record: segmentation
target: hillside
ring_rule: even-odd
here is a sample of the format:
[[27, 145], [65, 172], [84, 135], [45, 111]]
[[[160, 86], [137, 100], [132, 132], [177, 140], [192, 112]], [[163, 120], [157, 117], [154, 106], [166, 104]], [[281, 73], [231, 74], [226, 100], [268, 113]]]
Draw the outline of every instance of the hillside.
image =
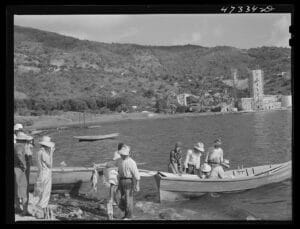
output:
[[[158, 101], [168, 98], [169, 103], [174, 103], [174, 95], [184, 92], [196, 94], [200, 96], [208, 106], [229, 101], [232, 94], [232, 87], [224, 82], [231, 78], [232, 67], [238, 69], [239, 80], [246, 80], [249, 76], [251, 69], [258, 67], [264, 69], [265, 87], [265, 94], [290, 94], [290, 79], [277, 75], [283, 72], [290, 72], [291, 65], [290, 60], [290, 48], [265, 47], [243, 50], [232, 47], [218, 47], [210, 48], [192, 45], [176, 46], [144, 46], [132, 44], [112, 44], [82, 40], [36, 29], [14, 26], [14, 69], [15, 111], [21, 112], [33, 110], [47, 111], [52, 110], [82, 110], [86, 109], [95, 110], [108, 108], [112, 111], [125, 110], [132, 106], [136, 106], [140, 109], [149, 109], [154, 108]], [[204, 94], [221, 93], [221, 100], [214, 100], [213, 96], [206, 100]], [[248, 91], [243, 85], [238, 92], [238, 96], [247, 96]]]

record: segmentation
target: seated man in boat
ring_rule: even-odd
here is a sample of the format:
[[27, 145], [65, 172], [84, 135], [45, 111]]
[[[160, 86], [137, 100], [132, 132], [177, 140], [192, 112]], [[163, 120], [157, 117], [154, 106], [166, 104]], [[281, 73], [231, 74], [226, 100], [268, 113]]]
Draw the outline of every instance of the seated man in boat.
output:
[[186, 158], [185, 161], [184, 166], [186, 170], [186, 173], [191, 174], [196, 174], [200, 175], [200, 168], [201, 160], [201, 156], [204, 151], [204, 144], [201, 142], [199, 142], [195, 145], [193, 150], [189, 149], [187, 152]]
[[200, 177], [203, 179], [209, 178], [211, 170], [211, 166], [209, 164], [205, 163], [204, 162], [201, 166], [201, 173]]
[[175, 149], [170, 152], [170, 159], [168, 167], [168, 172], [176, 174], [181, 175], [183, 171], [182, 160], [182, 144], [181, 142], [177, 142], [175, 145]]

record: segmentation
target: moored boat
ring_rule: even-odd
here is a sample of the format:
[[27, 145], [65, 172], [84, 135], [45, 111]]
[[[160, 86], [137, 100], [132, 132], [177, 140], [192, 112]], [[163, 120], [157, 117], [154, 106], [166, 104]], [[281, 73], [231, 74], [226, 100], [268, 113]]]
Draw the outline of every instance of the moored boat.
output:
[[[82, 183], [87, 182], [89, 182], [92, 175], [92, 173], [94, 169], [93, 167], [57, 167], [52, 169], [52, 191], [55, 192], [62, 192], [69, 191], [73, 190], [77, 188], [79, 189]], [[31, 167], [30, 177], [29, 182], [29, 187], [30, 191], [33, 191], [35, 182], [36, 182], [38, 169], [36, 168], [38, 167]], [[99, 173], [101, 172], [100, 170]]]
[[115, 138], [119, 136], [119, 133], [113, 133], [111, 134], [103, 135], [87, 136], [75, 136], [73, 137], [80, 140], [78, 141], [93, 141], [106, 139], [110, 139]]
[[[53, 167], [52, 170], [52, 193], [66, 192], [70, 192], [72, 191], [80, 193], [81, 192], [87, 192], [92, 189], [92, 185], [91, 178], [95, 167]], [[34, 185], [37, 179], [37, 174], [38, 170], [37, 167], [31, 167], [30, 177], [29, 182], [29, 190], [32, 191], [34, 190]], [[102, 163], [97, 165], [98, 179], [99, 187], [103, 189], [103, 171], [107, 163]], [[145, 177], [153, 176], [157, 173], [154, 171], [142, 170], [141, 168], [140, 172], [140, 176]], [[145, 163], [137, 163], [138, 166]]]
[[262, 186], [273, 183], [276, 183], [291, 178], [291, 161], [279, 164], [266, 165], [247, 168], [225, 171], [226, 178], [220, 179], [201, 179], [199, 176], [195, 175], [184, 174], [180, 176], [179, 175], [165, 172], [159, 172], [154, 176], [156, 181], [159, 198], [160, 202], [167, 201], [172, 201], [186, 199], [193, 197], [198, 197], [208, 193], [223, 193], [238, 192], [256, 188]]

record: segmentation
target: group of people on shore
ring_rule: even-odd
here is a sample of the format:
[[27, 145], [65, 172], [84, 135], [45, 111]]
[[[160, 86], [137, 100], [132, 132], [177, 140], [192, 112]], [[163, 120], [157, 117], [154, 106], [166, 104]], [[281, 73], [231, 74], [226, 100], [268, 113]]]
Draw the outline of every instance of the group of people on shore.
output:
[[[125, 212], [123, 219], [132, 219], [133, 209], [133, 192], [140, 192], [140, 176], [136, 162], [133, 160], [130, 146], [119, 142], [117, 151], [115, 151], [111, 161], [106, 163], [105, 176], [110, 188], [108, 205], [112, 206], [117, 204], [121, 210]], [[192, 149], [188, 149], [186, 155], [184, 162], [182, 150], [183, 146], [181, 142], [177, 142], [174, 148], [170, 153], [168, 171], [179, 175], [186, 174], [194, 174], [203, 179], [208, 178], [225, 178], [226, 176], [222, 166], [229, 168], [229, 161], [223, 158], [223, 151], [221, 147], [222, 143], [220, 139], [216, 139], [213, 146], [208, 149], [206, 153], [202, 142], [196, 143]], [[29, 135], [24, 133], [23, 126], [17, 123], [14, 127], [14, 163], [15, 185], [15, 210], [23, 215], [33, 215], [28, 211], [30, 168], [32, 164], [32, 149], [34, 145], [34, 139]], [[49, 136], [43, 136], [40, 142], [40, 148], [36, 154], [36, 162], [38, 170], [36, 182], [34, 186], [34, 196], [36, 200], [33, 204], [40, 209], [45, 217], [49, 209], [47, 208], [50, 197], [52, 184], [52, 174], [53, 154], [55, 150], [55, 144]], [[205, 156], [204, 163], [200, 163], [203, 156]], [[98, 165], [94, 165], [96, 170]], [[120, 194], [120, 198], [116, 197]]]
[[[28, 208], [29, 202], [29, 190], [30, 172], [30, 168], [32, 164], [33, 158], [33, 154], [32, 149], [34, 145], [34, 138], [24, 132], [22, 124], [17, 123], [14, 127], [14, 160], [15, 194], [15, 212], [20, 214], [24, 216], [28, 216], [33, 215], [33, 212], [30, 212]], [[40, 142], [40, 148], [36, 154], [36, 161], [38, 170], [37, 173], [37, 178], [36, 182], [34, 186], [34, 200], [33, 205], [42, 212], [41, 217], [43, 218], [49, 213], [48, 204], [50, 198], [52, 183], [52, 175], [51, 168], [52, 170], [53, 153], [55, 150], [55, 143], [50, 140], [52, 139], [48, 136], [43, 136]]]
[[221, 147], [222, 143], [219, 138], [214, 141], [214, 145], [208, 149], [205, 156], [204, 163], [201, 164], [201, 158], [205, 153], [204, 144], [201, 142], [196, 143], [192, 149], [188, 149], [184, 163], [183, 158], [182, 148], [183, 146], [181, 142], [176, 142], [174, 149], [170, 153], [170, 158], [168, 167], [168, 171], [176, 174], [181, 175], [184, 173], [189, 174], [193, 174], [197, 175], [201, 178], [205, 179], [206, 178], [221, 178], [221, 179], [226, 177], [223, 167], [229, 168], [229, 161], [223, 158], [223, 151]]

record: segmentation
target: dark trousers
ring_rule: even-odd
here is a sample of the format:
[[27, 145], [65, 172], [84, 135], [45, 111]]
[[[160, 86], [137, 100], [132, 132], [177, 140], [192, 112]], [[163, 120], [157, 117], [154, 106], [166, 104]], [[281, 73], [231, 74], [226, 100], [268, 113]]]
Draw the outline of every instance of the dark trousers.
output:
[[26, 165], [26, 169], [25, 171], [27, 183], [27, 199], [29, 202], [29, 191], [30, 175], [30, 170], [32, 162], [32, 156], [30, 155], [25, 155]]
[[14, 168], [15, 178], [15, 202], [17, 209], [21, 210], [20, 209], [20, 200], [22, 203], [23, 211], [27, 211], [28, 201], [27, 184], [27, 180], [25, 172], [20, 168], [16, 167]]
[[125, 218], [132, 218], [133, 208], [133, 180], [131, 179], [119, 179], [119, 188], [121, 195], [119, 206], [122, 211], [125, 211]]
[[197, 170], [195, 165], [188, 164], [188, 168], [186, 168], [186, 173], [191, 174], [199, 175], [200, 171], [198, 168]]

